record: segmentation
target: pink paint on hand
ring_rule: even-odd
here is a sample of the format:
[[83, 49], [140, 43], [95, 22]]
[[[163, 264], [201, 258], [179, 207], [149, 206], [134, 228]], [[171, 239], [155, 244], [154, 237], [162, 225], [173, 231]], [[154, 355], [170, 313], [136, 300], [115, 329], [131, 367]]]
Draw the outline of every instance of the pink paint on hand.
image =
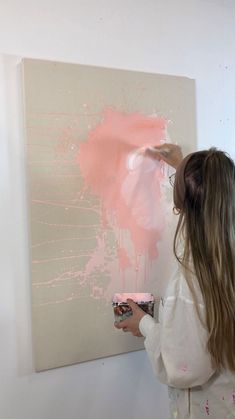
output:
[[[157, 257], [157, 243], [161, 238], [164, 227], [164, 216], [161, 204], [161, 197], [160, 182], [163, 176], [160, 163], [143, 154], [136, 154], [136, 160], [132, 161], [132, 166], [128, 165], [130, 154], [143, 147], [159, 145], [165, 139], [167, 122], [164, 118], [146, 116], [139, 113], [128, 114], [119, 112], [113, 109], [105, 109], [103, 121], [89, 132], [87, 141], [81, 144], [77, 160], [86, 185], [95, 194], [101, 198], [103, 210], [102, 219], [106, 221], [112, 219], [116, 227], [129, 232], [135, 255], [146, 255], [152, 260]], [[124, 270], [130, 266], [130, 259], [122, 244], [118, 250], [120, 268]]]

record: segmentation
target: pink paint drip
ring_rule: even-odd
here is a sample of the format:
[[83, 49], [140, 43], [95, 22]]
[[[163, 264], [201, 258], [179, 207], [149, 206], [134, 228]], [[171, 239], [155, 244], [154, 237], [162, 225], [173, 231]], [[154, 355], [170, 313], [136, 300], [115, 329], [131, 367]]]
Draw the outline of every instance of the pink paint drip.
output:
[[[127, 114], [111, 109], [105, 109], [103, 121], [89, 132], [87, 141], [81, 144], [77, 161], [86, 185], [90, 188], [92, 192], [101, 198], [103, 210], [102, 217], [106, 224], [111, 219], [118, 228], [129, 231], [137, 261], [139, 255], [147, 255], [151, 261], [157, 258], [157, 243], [161, 238], [164, 227], [164, 217], [161, 202], [160, 180], [163, 176], [161, 170], [161, 165], [148, 157], [143, 155], [135, 160], [134, 168], [128, 169], [128, 157], [130, 153], [140, 148], [159, 144], [165, 139], [167, 122], [164, 118], [146, 116], [139, 113]], [[119, 246], [118, 253], [120, 269], [124, 270], [131, 265], [130, 259], [124, 246]]]
[[117, 250], [118, 257], [119, 261], [119, 265], [121, 270], [126, 270], [127, 268], [132, 266], [130, 259], [127, 252], [125, 248], [121, 247], [120, 246]]

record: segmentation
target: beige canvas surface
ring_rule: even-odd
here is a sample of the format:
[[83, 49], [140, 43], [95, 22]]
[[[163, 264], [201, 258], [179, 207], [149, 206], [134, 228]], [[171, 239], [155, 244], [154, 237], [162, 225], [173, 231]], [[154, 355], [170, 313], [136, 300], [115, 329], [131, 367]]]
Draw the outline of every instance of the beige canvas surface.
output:
[[25, 59], [22, 64], [23, 70], [25, 121], [25, 132], [27, 148], [27, 175], [28, 185], [31, 269], [32, 289], [32, 321], [34, 348], [35, 369], [39, 371], [131, 351], [143, 349], [143, 340], [115, 330], [113, 326], [114, 319], [111, 304], [112, 293], [137, 291], [152, 292], [159, 297], [174, 267], [174, 263], [171, 244], [174, 228], [174, 222], [171, 213], [171, 190], [166, 186], [166, 210], [168, 220], [163, 239], [159, 246], [159, 258], [149, 267], [147, 280], [143, 283], [141, 278], [142, 272], [127, 272], [128, 286], [123, 284], [116, 254], [116, 237], [111, 224], [106, 229], [104, 253], [116, 269], [116, 277], [111, 286], [108, 270], [91, 267], [89, 275], [84, 275], [89, 259], [96, 249], [98, 236], [101, 230], [100, 198], [86, 190], [84, 199], [84, 183], [76, 159], [80, 143], [86, 141], [88, 132], [101, 121], [104, 109], [108, 106], [127, 113], [140, 112], [149, 115], [156, 113], [170, 120], [168, 127], [169, 138], [181, 144], [185, 153], [196, 149], [195, 95], [195, 81], [186, 78], [71, 64]]

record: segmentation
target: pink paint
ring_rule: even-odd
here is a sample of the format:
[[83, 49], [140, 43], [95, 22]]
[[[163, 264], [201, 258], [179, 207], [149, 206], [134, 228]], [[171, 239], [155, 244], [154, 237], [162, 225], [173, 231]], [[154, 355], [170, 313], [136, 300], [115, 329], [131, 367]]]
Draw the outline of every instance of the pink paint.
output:
[[120, 269], [124, 271], [125, 270], [129, 267], [133, 266], [132, 265], [126, 249], [121, 247], [120, 246], [117, 250], [117, 251], [119, 262]]
[[94, 286], [92, 288], [92, 297], [95, 299], [99, 299], [103, 297], [103, 289], [102, 287]]
[[[104, 225], [111, 224], [121, 230], [128, 231], [133, 246], [133, 250], [137, 261], [139, 256], [145, 255], [152, 260], [157, 257], [157, 243], [161, 238], [164, 227], [164, 219], [161, 201], [160, 181], [163, 177], [160, 164], [147, 157], [143, 153], [132, 162], [132, 166], [128, 165], [130, 154], [140, 148], [159, 144], [165, 139], [167, 122], [164, 118], [146, 116], [139, 113], [125, 114], [112, 109], [105, 109], [103, 121], [89, 132], [87, 141], [81, 144], [77, 161], [86, 185], [92, 192], [100, 197], [102, 201], [102, 219], [106, 221]], [[121, 269], [125, 270], [130, 264], [130, 259], [123, 244], [119, 246], [118, 255]]]
[[131, 299], [137, 303], [144, 302], [153, 302], [154, 300], [154, 298], [152, 294], [150, 293], [116, 293], [114, 296], [112, 301], [115, 303], [126, 302], [127, 302], [128, 299]]
[[209, 402], [207, 399], [205, 406], [205, 410], [208, 417], [210, 415]]
[[97, 237], [97, 246], [95, 250], [88, 256], [90, 256], [88, 261], [86, 264], [84, 271], [84, 276], [89, 278], [90, 275], [98, 268], [105, 265], [105, 243], [102, 237]]
[[188, 371], [188, 367], [187, 364], [182, 364], [182, 367], [181, 365], [180, 369], [182, 372], [187, 372]]

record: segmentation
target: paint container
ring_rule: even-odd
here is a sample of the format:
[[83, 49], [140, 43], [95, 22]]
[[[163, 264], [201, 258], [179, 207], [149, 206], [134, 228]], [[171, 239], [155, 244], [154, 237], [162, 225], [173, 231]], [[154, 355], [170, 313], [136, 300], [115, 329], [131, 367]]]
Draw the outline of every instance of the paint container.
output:
[[116, 293], [113, 298], [112, 303], [113, 308], [114, 312], [115, 321], [118, 322], [122, 321], [128, 318], [133, 314], [131, 307], [127, 304], [127, 299], [131, 299], [145, 312], [153, 317], [154, 315], [154, 304], [155, 300], [153, 295], [149, 293]]

